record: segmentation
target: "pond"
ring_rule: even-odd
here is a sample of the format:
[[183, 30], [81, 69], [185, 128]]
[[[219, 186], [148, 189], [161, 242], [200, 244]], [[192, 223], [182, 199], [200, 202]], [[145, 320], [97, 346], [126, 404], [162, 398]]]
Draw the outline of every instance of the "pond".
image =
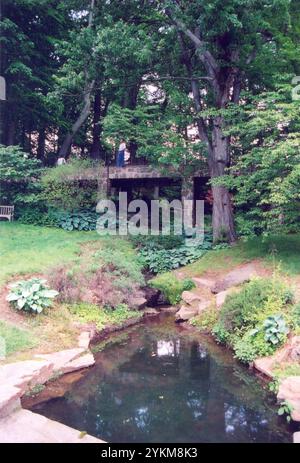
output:
[[292, 429], [286, 424], [284, 419], [277, 416], [277, 408], [262, 382], [245, 368], [234, 361], [231, 354], [225, 351], [208, 338], [175, 324], [173, 316], [165, 315], [147, 321], [110, 338], [97, 346], [96, 365], [87, 371], [64, 376], [51, 385], [49, 394], [35, 398], [30, 405], [31, 410], [110, 442], [173, 443], [242, 442], [292, 442]]

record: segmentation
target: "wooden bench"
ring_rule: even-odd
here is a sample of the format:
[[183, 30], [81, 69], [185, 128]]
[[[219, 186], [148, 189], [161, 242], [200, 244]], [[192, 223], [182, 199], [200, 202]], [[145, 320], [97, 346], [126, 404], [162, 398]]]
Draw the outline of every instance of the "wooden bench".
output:
[[0, 218], [6, 218], [10, 221], [12, 221], [14, 218], [14, 206], [0, 206]]

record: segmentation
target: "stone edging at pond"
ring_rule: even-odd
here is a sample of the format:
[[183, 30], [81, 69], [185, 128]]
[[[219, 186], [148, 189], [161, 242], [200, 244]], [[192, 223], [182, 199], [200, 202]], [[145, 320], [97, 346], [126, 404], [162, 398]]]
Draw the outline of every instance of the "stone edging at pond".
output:
[[[129, 319], [118, 325], [112, 325], [98, 332], [94, 326], [89, 326], [87, 331], [82, 331], [78, 338], [77, 347], [53, 353], [34, 355], [36, 359], [5, 364], [0, 367], [0, 443], [14, 442], [37, 443], [41, 442], [58, 443], [68, 442], [89, 443], [101, 443], [105, 442], [85, 434], [81, 435], [80, 431], [71, 428], [21, 408], [21, 399], [24, 395], [33, 393], [46, 383], [62, 375], [84, 369], [92, 366], [96, 363], [94, 357], [89, 348], [91, 340], [99, 340], [109, 334], [129, 327], [142, 321], [143, 316]], [[144, 316], [151, 316], [159, 314], [158, 310], [150, 312], [146, 310]]]
[[[241, 266], [231, 271], [223, 278], [217, 281], [200, 277], [194, 277], [193, 280], [196, 285], [196, 290], [184, 291], [182, 295], [183, 304], [175, 316], [176, 320], [185, 322], [203, 312], [212, 304], [213, 300], [210, 296], [215, 295], [214, 301], [217, 309], [220, 309], [224, 303], [227, 295], [233, 293], [239, 285], [248, 281], [255, 276], [259, 276], [254, 266], [250, 263]], [[258, 359], [253, 362], [253, 366], [258, 372], [262, 373], [270, 379], [274, 379], [273, 368], [282, 363], [288, 363], [292, 361], [300, 362], [300, 336], [292, 336], [283, 347], [272, 356]], [[300, 422], [300, 376], [290, 376], [280, 380], [277, 396], [278, 403], [286, 401], [292, 406], [291, 417], [293, 421]], [[300, 443], [300, 433], [294, 433], [294, 441]], [[207, 296], [204, 298], [202, 292], [198, 289], [205, 289]], [[179, 279], [181, 278], [180, 272], [176, 272]]]

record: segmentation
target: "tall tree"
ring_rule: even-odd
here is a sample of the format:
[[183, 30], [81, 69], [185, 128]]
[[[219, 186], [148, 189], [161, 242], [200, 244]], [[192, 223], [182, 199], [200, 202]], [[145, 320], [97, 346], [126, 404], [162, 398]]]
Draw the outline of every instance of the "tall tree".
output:
[[190, 78], [202, 71], [207, 79], [207, 84], [200, 88], [197, 78], [191, 80], [191, 86], [197, 117], [197, 123], [200, 136], [207, 148], [209, 170], [212, 180], [213, 204], [213, 232], [215, 241], [225, 232], [229, 241], [234, 241], [236, 237], [230, 192], [227, 187], [214, 182], [215, 178], [226, 176], [227, 169], [230, 165], [230, 139], [226, 132], [225, 111], [233, 104], [239, 104], [241, 91], [246, 84], [248, 71], [256, 57], [258, 52], [273, 54], [276, 43], [274, 36], [275, 27], [279, 28], [287, 24], [289, 0], [283, 0], [279, 2], [272, 0], [265, 2], [254, 0], [232, 0], [225, 2], [221, 0], [214, 0], [208, 3], [204, 0], [195, 0], [188, 2], [177, 0], [158, 2], [158, 6], [167, 17], [176, 30], [178, 39], [186, 56], [185, 64]]

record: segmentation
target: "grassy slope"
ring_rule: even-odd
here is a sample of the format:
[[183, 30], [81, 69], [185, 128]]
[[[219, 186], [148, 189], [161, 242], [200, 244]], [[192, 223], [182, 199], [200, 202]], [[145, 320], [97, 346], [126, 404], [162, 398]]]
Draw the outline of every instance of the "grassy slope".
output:
[[[95, 250], [100, 248], [107, 249], [106, 243], [108, 239], [112, 247], [127, 254], [128, 260], [135, 258], [135, 253], [128, 241], [114, 238], [112, 243], [110, 237], [101, 237], [95, 232], [66, 232], [60, 229], [23, 225], [16, 222], [11, 223], [0, 222], [0, 288], [14, 275], [25, 275], [33, 273], [42, 273], [53, 266], [69, 262], [72, 267], [72, 261], [76, 260], [83, 243], [93, 242], [91, 248]], [[1, 310], [0, 314], [0, 342], [2, 337], [5, 341], [8, 355], [18, 353], [17, 358], [15, 354], [13, 359], [25, 359], [31, 356], [32, 349], [37, 349], [41, 352], [49, 352], [74, 346], [78, 332], [74, 327], [73, 322], [77, 317], [69, 311], [67, 306], [57, 305], [38, 317], [27, 314], [17, 313], [16, 326], [1, 319]], [[101, 314], [97, 313], [93, 320], [91, 311], [89, 311], [89, 321], [113, 323], [121, 322], [129, 317], [127, 312], [118, 313], [111, 317], [106, 313]], [[86, 255], [82, 255], [80, 260], [89, 257]]]
[[69, 232], [59, 229], [18, 224], [17, 222], [12, 223], [0, 222], [0, 285], [4, 283], [7, 278], [14, 275], [42, 272], [53, 265], [66, 262], [72, 260], [80, 250], [80, 244], [88, 241], [100, 239], [96, 232]]
[[263, 260], [268, 267], [276, 263], [280, 263], [282, 271], [290, 275], [296, 275], [300, 274], [300, 235], [290, 235], [286, 236], [269, 237], [265, 239], [259, 238], [255, 238], [244, 242], [240, 242], [231, 248], [207, 252], [203, 258], [192, 264], [186, 267], [186, 273], [192, 276], [201, 274], [208, 270], [216, 271], [228, 268], [229, 269], [244, 262], [259, 258]]

